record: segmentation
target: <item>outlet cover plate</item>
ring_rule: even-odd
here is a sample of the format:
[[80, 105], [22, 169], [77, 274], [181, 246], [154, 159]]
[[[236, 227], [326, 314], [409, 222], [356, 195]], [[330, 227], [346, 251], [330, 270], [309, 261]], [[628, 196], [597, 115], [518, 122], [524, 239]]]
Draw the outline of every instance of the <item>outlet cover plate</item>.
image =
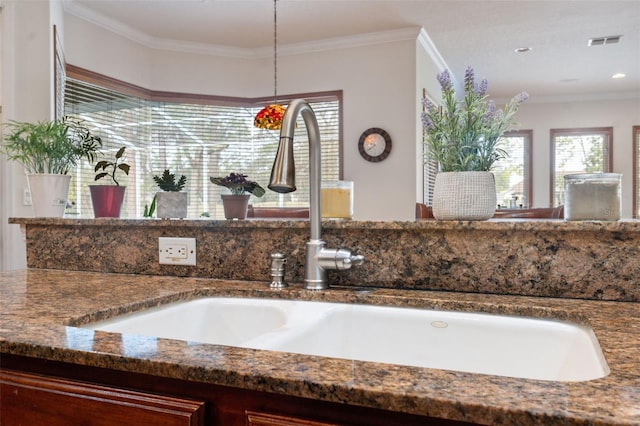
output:
[[196, 238], [185, 238], [159, 237], [159, 264], [178, 265], [183, 265], [196, 266]]

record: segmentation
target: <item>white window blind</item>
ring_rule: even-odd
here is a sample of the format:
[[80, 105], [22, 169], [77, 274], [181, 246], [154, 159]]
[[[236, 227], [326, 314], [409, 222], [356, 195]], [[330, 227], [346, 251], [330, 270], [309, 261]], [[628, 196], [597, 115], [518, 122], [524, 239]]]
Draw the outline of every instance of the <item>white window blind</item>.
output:
[[551, 138], [552, 172], [551, 187], [552, 206], [556, 207], [564, 204], [564, 176], [568, 174], [603, 172], [612, 172], [612, 150], [613, 128], [562, 129], [551, 129]]
[[[279, 139], [279, 132], [254, 128], [252, 119], [264, 104], [234, 99], [199, 96], [191, 102], [182, 98], [179, 102], [159, 101], [126, 94], [94, 84], [68, 78], [65, 95], [65, 113], [83, 119], [90, 128], [103, 138], [103, 149], [108, 159], [112, 159], [119, 148], [126, 145], [125, 160], [131, 167], [128, 177], [122, 174], [121, 184], [127, 186], [121, 217], [142, 217], [146, 205], [150, 205], [154, 195], [159, 189], [153, 180], [153, 175], [160, 175], [166, 168], [177, 175], [187, 175], [186, 190], [189, 194], [188, 218], [196, 218], [204, 214], [212, 218], [224, 218], [220, 194], [228, 193], [227, 189], [212, 184], [208, 178], [228, 175], [232, 172], [245, 174], [266, 189]], [[340, 96], [334, 92], [304, 97], [313, 109], [319, 124], [322, 144], [322, 180], [338, 180], [340, 176]], [[294, 139], [297, 192], [282, 195], [268, 190], [262, 198], [252, 197], [250, 202], [255, 205], [274, 206], [308, 206], [308, 141], [304, 124], [300, 117]], [[65, 214], [88, 218], [93, 216], [88, 186], [94, 183], [93, 166], [85, 163], [73, 178], [70, 198], [77, 204]], [[293, 98], [279, 97], [278, 101], [284, 105]]]

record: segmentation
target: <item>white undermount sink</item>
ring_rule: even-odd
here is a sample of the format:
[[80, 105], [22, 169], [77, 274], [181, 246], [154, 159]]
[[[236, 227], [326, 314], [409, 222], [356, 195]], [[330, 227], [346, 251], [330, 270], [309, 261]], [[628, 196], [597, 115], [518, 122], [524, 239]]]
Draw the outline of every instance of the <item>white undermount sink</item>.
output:
[[166, 305], [86, 325], [82, 328], [130, 334], [256, 349], [289, 352], [312, 355], [522, 378], [558, 381], [585, 381], [607, 376], [609, 370], [593, 331], [588, 327], [563, 321], [478, 313], [440, 311], [409, 308], [271, 299], [209, 297]]

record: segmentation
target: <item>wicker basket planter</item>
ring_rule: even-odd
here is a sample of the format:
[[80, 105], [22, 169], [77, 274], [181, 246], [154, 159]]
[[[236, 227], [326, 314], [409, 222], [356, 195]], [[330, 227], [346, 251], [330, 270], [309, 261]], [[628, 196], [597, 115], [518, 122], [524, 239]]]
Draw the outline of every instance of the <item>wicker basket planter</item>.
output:
[[433, 199], [433, 216], [439, 220], [488, 220], [494, 215], [496, 208], [496, 191], [494, 175], [490, 172], [476, 171], [467, 171], [463, 172], [440, 172], [436, 176]]

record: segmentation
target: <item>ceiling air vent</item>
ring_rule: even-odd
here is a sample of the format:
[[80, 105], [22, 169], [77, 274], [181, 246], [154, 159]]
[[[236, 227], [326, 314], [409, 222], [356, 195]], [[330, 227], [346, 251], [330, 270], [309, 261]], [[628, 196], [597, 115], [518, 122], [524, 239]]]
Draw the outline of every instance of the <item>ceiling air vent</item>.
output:
[[597, 46], [602, 45], [615, 44], [619, 43], [620, 40], [622, 36], [620, 35], [614, 35], [616, 36], [611, 36], [592, 38], [588, 40], [588, 46]]

